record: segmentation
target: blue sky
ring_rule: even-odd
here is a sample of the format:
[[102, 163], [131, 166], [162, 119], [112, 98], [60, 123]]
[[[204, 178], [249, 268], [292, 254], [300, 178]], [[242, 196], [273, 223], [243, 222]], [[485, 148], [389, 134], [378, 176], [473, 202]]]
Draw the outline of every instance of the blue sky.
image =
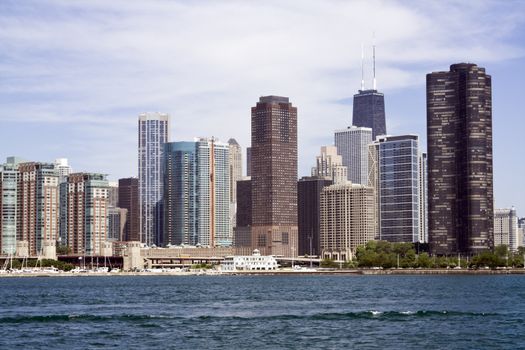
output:
[[525, 172], [525, 163], [521, 158], [525, 145], [523, 134], [525, 123], [521, 105], [523, 80], [525, 76], [525, 1], [253, 1], [191, 1], [65, 0], [34, 1], [0, 0], [0, 158], [17, 155], [29, 160], [49, 161], [66, 156], [75, 170], [108, 173], [111, 179], [137, 175], [137, 115], [145, 111], [168, 112], [172, 118], [171, 132], [173, 141], [191, 139], [197, 136], [215, 136], [225, 141], [234, 136], [244, 149], [250, 141], [250, 109], [261, 95], [275, 94], [289, 96], [299, 113], [299, 176], [307, 175], [321, 146], [333, 143], [333, 131], [351, 125], [351, 97], [360, 86], [361, 44], [366, 46], [365, 66], [367, 86], [371, 86], [371, 46], [375, 32], [378, 87], [385, 95], [388, 133], [417, 133], [423, 138], [422, 147], [426, 146], [425, 74], [432, 71], [447, 70], [451, 63], [469, 61], [484, 67], [493, 78], [494, 167], [496, 207], [516, 206], [520, 215], [525, 216], [525, 194], [522, 176]]

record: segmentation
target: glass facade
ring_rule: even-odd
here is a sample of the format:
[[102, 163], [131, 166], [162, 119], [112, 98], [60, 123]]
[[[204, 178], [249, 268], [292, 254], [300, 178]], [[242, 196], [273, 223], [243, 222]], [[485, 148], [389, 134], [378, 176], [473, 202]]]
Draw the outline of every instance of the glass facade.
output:
[[379, 239], [393, 242], [418, 242], [420, 234], [420, 202], [419, 160], [418, 137], [414, 135], [404, 135], [406, 136], [380, 137], [374, 144], [377, 150], [377, 194], [379, 214]]
[[163, 238], [163, 202], [162, 198], [163, 190], [163, 145], [169, 140], [169, 115], [158, 113], [144, 113], [139, 116], [138, 127], [138, 149], [140, 216], [140, 231], [141, 241], [150, 246], [154, 244], [161, 245]]
[[17, 183], [19, 174], [17, 163], [12, 161], [0, 166], [0, 230], [1, 254], [15, 254], [16, 248], [17, 211]]
[[197, 227], [197, 199], [196, 152], [196, 146], [195, 142], [170, 142], [165, 145], [164, 176], [165, 176], [164, 185], [164, 240], [165, 244], [178, 245], [184, 244], [195, 245], [198, 243]]
[[164, 195], [165, 227], [164, 236], [167, 244], [185, 244], [211, 246], [231, 246], [233, 238], [230, 228], [230, 199], [229, 148], [228, 144], [218, 142], [212, 139], [201, 138], [193, 142], [175, 142], [166, 144], [164, 165], [165, 171]]

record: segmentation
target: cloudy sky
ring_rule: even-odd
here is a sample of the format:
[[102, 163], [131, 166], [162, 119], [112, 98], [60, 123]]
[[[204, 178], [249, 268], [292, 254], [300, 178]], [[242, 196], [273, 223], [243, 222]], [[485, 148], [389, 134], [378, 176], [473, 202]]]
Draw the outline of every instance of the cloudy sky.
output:
[[60, 157], [68, 157], [74, 170], [109, 173], [111, 179], [137, 175], [137, 115], [145, 111], [167, 112], [172, 116], [171, 141], [190, 140], [196, 136], [215, 136], [225, 141], [234, 136], [244, 149], [250, 143], [250, 109], [262, 95], [276, 94], [290, 97], [299, 114], [299, 176], [307, 175], [321, 146], [333, 143], [333, 131], [351, 125], [352, 96], [361, 84], [361, 44], [365, 45], [366, 86], [371, 87], [371, 44], [376, 43], [378, 89], [385, 93], [388, 133], [416, 133], [422, 137], [422, 146], [426, 148], [425, 73], [447, 69], [451, 63], [469, 61], [484, 67], [493, 77], [493, 107], [496, 207], [516, 206], [520, 215], [525, 216], [525, 164], [523, 160], [525, 116], [521, 105], [525, 72], [525, 1], [284, 1], [222, 1], [42, 0], [36, 1], [0, 0], [0, 158], [17, 155], [29, 160], [50, 161]]

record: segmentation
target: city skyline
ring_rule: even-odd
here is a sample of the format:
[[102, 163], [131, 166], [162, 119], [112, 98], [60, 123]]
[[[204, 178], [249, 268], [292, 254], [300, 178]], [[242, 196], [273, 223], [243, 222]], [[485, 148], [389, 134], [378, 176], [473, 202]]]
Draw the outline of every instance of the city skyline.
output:
[[[223, 140], [235, 137], [243, 149], [249, 146], [249, 108], [258, 96], [274, 94], [289, 96], [301, 110], [299, 121], [299, 176], [308, 175], [312, 160], [321, 145], [329, 145], [334, 131], [349, 126], [352, 119], [352, 97], [361, 86], [361, 43], [365, 44], [365, 88], [371, 88], [371, 48], [375, 31], [377, 89], [385, 94], [387, 129], [391, 135], [411, 133], [420, 135], [422, 149], [426, 149], [425, 74], [446, 69], [451, 63], [471, 61], [487, 68], [495, 78], [493, 85], [494, 115], [494, 171], [496, 207], [516, 206], [520, 217], [524, 215], [525, 199], [519, 189], [518, 174], [525, 170], [525, 165], [515, 161], [525, 145], [518, 132], [525, 126], [516, 105], [520, 77], [524, 72], [524, 19], [518, 2], [461, 4], [457, 2], [431, 2], [424, 4], [401, 2], [340, 3], [332, 2], [301, 4], [297, 2], [254, 4], [204, 2], [192, 5], [161, 1], [125, 6], [117, 1], [110, 4], [79, 2], [72, 4], [50, 1], [38, 3], [3, 3], [0, 19], [4, 25], [0, 66], [6, 77], [0, 84], [2, 104], [0, 139], [1, 159], [13, 156], [50, 162], [56, 158], [68, 158], [73, 168], [80, 171], [109, 173], [110, 180], [136, 175], [136, 114], [149, 111], [158, 111], [172, 115], [172, 142], [211, 134]], [[294, 51], [286, 49], [278, 54], [264, 52], [267, 63], [256, 58], [260, 53], [257, 38], [260, 42], [275, 41], [282, 48], [289, 47], [282, 42], [293, 42]], [[174, 24], [159, 24], [166, 14], [195, 24], [193, 31]], [[228, 11], [235, 11], [243, 20], [227, 25], [213, 19]], [[283, 32], [282, 18], [292, 14], [295, 30]], [[262, 14], [266, 20], [249, 30], [251, 16]], [[440, 6], [456, 9], [454, 17], [449, 19], [440, 14]], [[314, 26], [313, 15], [320, 16], [323, 26]], [[32, 142], [21, 143], [18, 136], [23, 134]], [[441, 22], [452, 24], [438, 30], [435, 24]], [[480, 17], [487, 18], [482, 27], [475, 25]], [[180, 59], [178, 53], [191, 47]], [[76, 40], [80, 32], [86, 40]], [[92, 21], [102, 24], [93, 29]], [[225, 48], [217, 50], [217, 41]], [[181, 35], [172, 39], [174, 31]], [[115, 15], [123, 19], [116, 23]], [[24, 26], [30, 20], [34, 26]], [[202, 19], [195, 21], [198, 12]]]

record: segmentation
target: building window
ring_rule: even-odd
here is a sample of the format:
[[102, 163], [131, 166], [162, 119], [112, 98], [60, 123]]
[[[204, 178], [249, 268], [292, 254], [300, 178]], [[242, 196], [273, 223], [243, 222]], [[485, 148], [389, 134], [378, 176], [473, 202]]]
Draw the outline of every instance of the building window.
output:
[[289, 233], [287, 232], [282, 232], [282, 240], [281, 238], [282, 244], [289, 244]]

